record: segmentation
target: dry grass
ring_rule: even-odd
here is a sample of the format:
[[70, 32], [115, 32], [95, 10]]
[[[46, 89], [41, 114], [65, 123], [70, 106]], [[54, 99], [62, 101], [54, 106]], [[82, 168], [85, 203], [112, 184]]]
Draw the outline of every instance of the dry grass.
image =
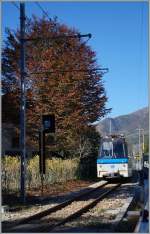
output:
[[[46, 162], [46, 173], [44, 176], [44, 186], [56, 183], [62, 183], [70, 180], [74, 180], [77, 179], [77, 173], [79, 165], [79, 160], [77, 159], [67, 159], [65, 160], [53, 158], [54, 159], [47, 159]], [[16, 192], [19, 190], [20, 186], [20, 161], [19, 157], [15, 157], [7, 156], [3, 158], [2, 159], [2, 190], [5, 192]], [[27, 161], [26, 180], [26, 187], [29, 189], [35, 188], [39, 188], [41, 185], [41, 179], [39, 171], [39, 157], [38, 155], [33, 158]]]

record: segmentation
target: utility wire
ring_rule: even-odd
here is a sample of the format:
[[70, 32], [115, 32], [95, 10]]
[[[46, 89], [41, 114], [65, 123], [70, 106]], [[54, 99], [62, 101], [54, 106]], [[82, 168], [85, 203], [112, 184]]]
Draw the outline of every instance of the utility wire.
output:
[[35, 2], [35, 4], [39, 7], [42, 12], [49, 20], [50, 22], [51, 20], [51, 18], [49, 18], [48, 14], [43, 8], [40, 4], [39, 2]]
[[[19, 10], [20, 13], [20, 8], [15, 2], [11, 1], [11, 3], [15, 6], [17, 10]], [[28, 19], [29, 21], [29, 19], [26, 15], [26, 19]]]
[[[43, 8], [40, 4], [39, 2], [35, 2], [35, 3], [40, 9], [43, 13], [49, 20], [50, 22], [51, 20], [51, 18], [49, 18], [48, 14]], [[91, 34], [88, 39], [84, 42], [81, 44], [81, 46], [87, 43], [91, 37]], [[80, 40], [80, 37], [79, 38]]]
[[20, 12], [20, 9], [18, 5], [14, 2], [13, 1], [11, 2]]

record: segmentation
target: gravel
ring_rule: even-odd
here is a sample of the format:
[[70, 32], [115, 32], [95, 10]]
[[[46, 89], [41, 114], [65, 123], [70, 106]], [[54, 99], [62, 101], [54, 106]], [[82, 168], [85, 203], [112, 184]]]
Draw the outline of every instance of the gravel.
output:
[[[39, 205], [30, 206], [28, 209], [24, 209], [17, 211], [19, 210], [13, 211], [12, 211], [8, 209], [7, 208], [5, 212], [2, 212], [1, 218], [2, 222], [5, 221], [11, 222], [12, 221], [16, 221], [20, 219], [29, 217], [30, 216], [43, 211], [59, 204], [67, 199], [71, 199], [72, 197], [77, 196], [84, 190], [87, 190], [89, 188], [94, 188], [105, 182], [103, 182], [101, 181], [88, 186], [88, 187], [80, 189], [80, 190], [67, 193], [65, 197], [62, 196], [61, 198], [56, 196], [51, 196], [49, 203], [47, 202], [48, 204], [42, 204], [42, 200], [41, 203], [41, 205], [37, 204]], [[44, 203], [44, 199], [43, 202]]]
[[[121, 209], [125, 203], [127, 199], [128, 198], [133, 196], [135, 187], [132, 183], [128, 183], [123, 185], [112, 193], [107, 196], [107, 198], [106, 198], [101, 201], [93, 208], [78, 218], [74, 220], [71, 222], [67, 223], [61, 227], [56, 228], [56, 233], [59, 229], [62, 232], [67, 228], [71, 229], [78, 228], [80, 229], [89, 227], [90, 228], [98, 228], [98, 230], [103, 229], [109, 230], [107, 229], [111, 228], [111, 226], [115, 220]], [[63, 219], [77, 211], [86, 205], [92, 202], [99, 193], [101, 191], [99, 190], [94, 193], [88, 196], [86, 199], [77, 201], [72, 203], [68, 206], [52, 214], [42, 218], [39, 223], [46, 223], [48, 220], [50, 224], [56, 224], [58, 221]], [[58, 204], [55, 199], [55, 203], [47, 204], [48, 205], [35, 206], [30, 208], [26, 210], [23, 210], [19, 212], [7, 212], [3, 214], [2, 215], [2, 221], [9, 221], [27, 217], [34, 214], [45, 210]], [[33, 221], [33, 223], [35, 222], [39, 222], [39, 220], [37, 221]]]
[[1, 218], [2, 216], [2, 221], [15, 221], [19, 219], [29, 217], [27, 216], [33, 215], [37, 213], [45, 210], [54, 206], [58, 204], [59, 203], [55, 203], [55, 204], [42, 205], [42, 206], [40, 205], [34, 206], [25, 210], [24, 209], [18, 212], [19, 211], [12, 212], [10, 211], [9, 213], [9, 211], [2, 213]]
[[[93, 208], [78, 218], [64, 225], [63, 226], [64, 229], [69, 228], [70, 228], [74, 229], [75, 227], [79, 228], [78, 232], [80, 232], [80, 228], [81, 229], [89, 227], [91, 229], [92, 226], [94, 232], [95, 228], [102, 229], [110, 230], [112, 226], [112, 225], [123, 206], [126, 202], [128, 198], [133, 196], [134, 194], [133, 188], [132, 188], [128, 185], [124, 185], [119, 188], [113, 192], [113, 194], [108, 195], [107, 198], [106, 198], [101, 201]], [[59, 230], [59, 226], [56, 230], [57, 231]], [[62, 227], [60, 227], [62, 232], [63, 231]], [[69, 229], [69, 233], [70, 232], [72, 231]]]

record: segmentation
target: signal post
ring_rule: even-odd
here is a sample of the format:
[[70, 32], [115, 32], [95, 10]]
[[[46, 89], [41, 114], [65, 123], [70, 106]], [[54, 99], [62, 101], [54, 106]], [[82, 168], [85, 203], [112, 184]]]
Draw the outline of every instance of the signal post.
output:
[[39, 133], [39, 151], [40, 153], [39, 164], [41, 179], [41, 193], [43, 197], [43, 187], [44, 179], [44, 175], [46, 172], [46, 146], [45, 142], [46, 133], [55, 133], [55, 115], [53, 114], [50, 114], [46, 115], [42, 115], [41, 120], [41, 129]]

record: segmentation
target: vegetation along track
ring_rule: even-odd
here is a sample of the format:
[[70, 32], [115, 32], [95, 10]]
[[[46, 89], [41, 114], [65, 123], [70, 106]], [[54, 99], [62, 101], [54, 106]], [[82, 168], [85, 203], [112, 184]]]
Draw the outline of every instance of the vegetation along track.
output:
[[98, 202], [104, 198], [110, 193], [121, 185], [120, 183], [112, 184], [107, 183], [109, 182], [105, 182], [95, 188], [91, 188], [89, 191], [85, 191], [83, 192], [79, 195], [60, 204], [56, 206], [44, 211], [29, 217], [25, 219], [21, 220], [14, 226], [8, 230], [5, 230], [5, 232], [9, 231], [14, 232], [22, 231], [26, 232], [30, 231], [31, 232], [42, 232], [51, 231], [55, 228], [66, 223], [67, 222], [71, 221], [76, 218], [77, 218], [84, 213], [95, 206]]

